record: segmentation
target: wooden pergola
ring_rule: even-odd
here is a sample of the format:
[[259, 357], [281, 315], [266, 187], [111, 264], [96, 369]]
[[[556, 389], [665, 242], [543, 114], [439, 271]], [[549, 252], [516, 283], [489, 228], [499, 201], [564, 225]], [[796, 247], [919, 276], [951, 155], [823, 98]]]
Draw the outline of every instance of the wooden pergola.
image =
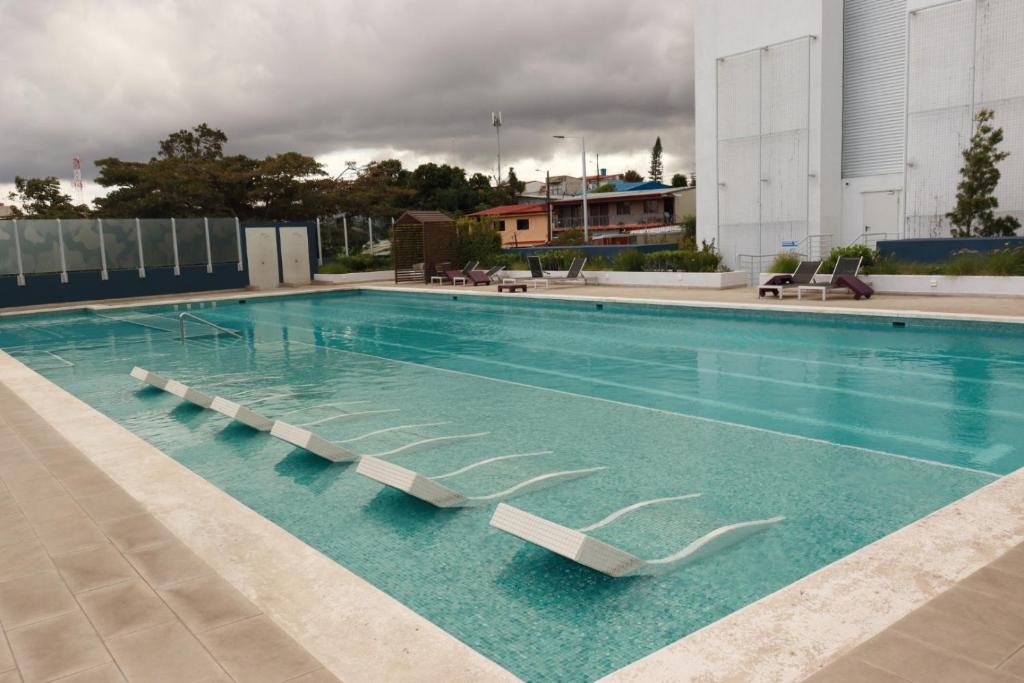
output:
[[437, 272], [439, 265], [447, 264], [453, 266], [457, 258], [458, 235], [454, 219], [439, 211], [407, 211], [396, 219], [392, 236], [392, 250], [395, 269], [395, 282], [426, 282], [429, 276]]

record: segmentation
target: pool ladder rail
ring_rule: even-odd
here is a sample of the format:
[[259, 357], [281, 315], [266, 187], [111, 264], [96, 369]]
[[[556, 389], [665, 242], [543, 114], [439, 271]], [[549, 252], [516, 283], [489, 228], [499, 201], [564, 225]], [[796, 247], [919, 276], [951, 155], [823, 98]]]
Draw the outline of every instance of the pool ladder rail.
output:
[[238, 331], [223, 327], [207, 320], [193, 313], [187, 311], [179, 314], [178, 318], [179, 322], [180, 341], [186, 342], [186, 328], [185, 326], [186, 320], [192, 320], [209, 327], [215, 330], [238, 338], [242, 338], [242, 334]]

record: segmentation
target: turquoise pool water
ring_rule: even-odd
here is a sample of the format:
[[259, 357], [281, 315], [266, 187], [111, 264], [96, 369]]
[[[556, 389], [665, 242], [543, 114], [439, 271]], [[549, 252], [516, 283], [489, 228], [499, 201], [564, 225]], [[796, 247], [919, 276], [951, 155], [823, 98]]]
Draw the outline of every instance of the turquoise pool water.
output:
[[[213, 483], [526, 680], [588, 680], [622, 667], [1024, 465], [1019, 400], [1024, 383], [1023, 334], [1010, 327], [915, 321], [896, 329], [887, 318], [809, 316], [568, 302], [371, 292], [352, 292], [222, 303], [195, 311], [208, 320], [246, 332], [242, 341], [191, 327], [187, 344], [177, 339], [177, 311], [169, 307], [106, 312], [53, 314], [0, 320], [0, 347], [146, 439]], [[127, 374], [136, 364], [295, 423], [323, 421], [310, 429], [338, 442], [402, 425], [349, 443], [359, 453], [379, 453], [434, 435], [481, 435], [394, 457], [394, 461], [427, 474], [441, 474], [487, 457], [550, 449], [549, 455], [501, 461], [447, 481], [469, 495], [490, 493], [544, 472], [605, 465], [608, 471], [514, 499], [513, 505], [577, 528], [639, 500], [693, 493], [702, 497], [643, 509], [593, 534], [643, 557], [663, 557], [725, 523], [783, 515], [785, 522], [709, 558], [662, 577], [610, 579], [487, 526], [492, 509], [438, 510], [360, 476], [351, 465], [334, 464], [139, 384]], [[343, 411], [384, 411], [353, 420], [329, 419]]]

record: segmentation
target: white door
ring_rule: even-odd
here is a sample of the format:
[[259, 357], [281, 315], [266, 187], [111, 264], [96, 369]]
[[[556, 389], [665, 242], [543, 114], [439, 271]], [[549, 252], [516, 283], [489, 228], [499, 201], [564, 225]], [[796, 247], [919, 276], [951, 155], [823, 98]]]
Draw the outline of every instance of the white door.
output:
[[293, 285], [303, 285], [311, 283], [310, 274], [308, 231], [307, 227], [280, 227], [281, 260], [283, 271], [283, 283]]
[[872, 235], [868, 242], [886, 238], [896, 238], [900, 232], [901, 196], [898, 190], [867, 192], [862, 193], [862, 232]]
[[277, 288], [280, 283], [276, 229], [272, 227], [249, 227], [245, 229], [247, 258], [249, 271], [249, 283], [252, 288], [259, 290], [265, 290]]

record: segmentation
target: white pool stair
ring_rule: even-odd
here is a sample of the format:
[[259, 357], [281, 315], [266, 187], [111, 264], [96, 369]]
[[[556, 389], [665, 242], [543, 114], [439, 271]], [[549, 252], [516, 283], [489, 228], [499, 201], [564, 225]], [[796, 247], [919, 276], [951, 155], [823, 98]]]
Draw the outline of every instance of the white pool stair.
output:
[[215, 396], [210, 406], [211, 409], [231, 419], [239, 422], [261, 432], [269, 432], [274, 424], [273, 420], [242, 405], [219, 396]]
[[710, 555], [783, 521], [781, 516], [726, 525], [716, 529], [689, 544], [680, 550], [663, 558], [646, 560], [585, 533], [606, 525], [628, 513], [646, 506], [667, 501], [694, 498], [700, 494], [688, 494], [683, 496], [655, 499], [631, 505], [616, 511], [594, 524], [577, 529], [573, 529], [507, 504], [499, 503], [490, 521], [491, 526], [609, 576], [620, 577], [663, 574]]
[[152, 386], [163, 390], [184, 400], [204, 408], [210, 408], [215, 398], [182, 383], [136, 366], [131, 371], [131, 376]]
[[270, 435], [310, 452], [332, 462], [351, 462], [359, 459], [359, 455], [343, 446], [326, 440], [310, 431], [294, 425], [279, 420], [274, 422], [270, 430]]
[[[370, 456], [363, 456], [355, 472], [441, 508], [470, 507], [485, 506], [509, 497], [548, 487], [566, 481], [582, 477], [607, 469], [600, 467], [546, 473], [520, 482], [509, 488], [491, 494], [479, 496], [467, 496], [437, 481], [438, 477], [429, 477], [399, 465]], [[489, 459], [485, 462], [516, 457], [545, 454], [549, 452], [528, 453]], [[442, 476], [452, 476], [484, 463], [476, 464]]]

